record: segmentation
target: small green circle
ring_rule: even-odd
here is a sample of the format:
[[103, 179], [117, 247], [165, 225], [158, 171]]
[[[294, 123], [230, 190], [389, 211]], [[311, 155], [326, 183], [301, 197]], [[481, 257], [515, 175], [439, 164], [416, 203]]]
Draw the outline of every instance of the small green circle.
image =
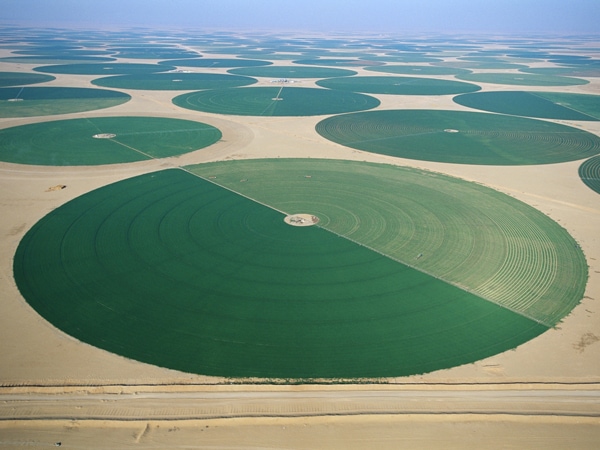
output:
[[581, 85], [589, 83], [587, 80], [575, 78], [552, 75], [526, 74], [520, 73], [472, 73], [457, 75], [456, 78], [467, 81], [496, 84], [531, 86], [566, 86]]
[[324, 89], [290, 87], [282, 85], [274, 87], [259, 87], [200, 91], [181, 95], [172, 99], [175, 105], [188, 109], [223, 114], [261, 116], [304, 116], [334, 114], [371, 109], [379, 105], [379, 100], [362, 94]]
[[44, 66], [33, 69], [38, 72], [57, 74], [95, 75], [126, 74], [151, 73], [167, 71], [175, 69], [174, 66], [152, 64], [132, 63], [105, 63], [101, 64], [97, 63], [89, 64], [84, 63], [80, 64], [68, 64]]
[[48, 75], [30, 73], [16, 72], [0, 72], [0, 87], [18, 86], [34, 84], [46, 82], [51, 81], [55, 79], [55, 77]]
[[477, 91], [481, 89], [479, 86], [473, 84], [450, 80], [443, 80], [430, 78], [410, 77], [378, 76], [361, 76], [357, 77], [336, 78], [317, 81], [317, 85], [330, 89], [377, 94], [414, 95], [445, 95], [458, 94]]
[[221, 137], [220, 131], [214, 127], [203, 123], [179, 119], [148, 117], [98, 117], [37, 123], [4, 129], [0, 130], [0, 160], [12, 163], [63, 166], [110, 164], [132, 162], [178, 155], [206, 147], [218, 141]]
[[245, 68], [228, 70], [228, 72], [233, 74], [257, 77], [288, 78], [288, 79], [303, 78], [326, 78], [356, 75], [357, 72], [346, 69], [318, 67], [281, 66], [269, 66], [267, 67]]
[[10, 87], [8, 88], [0, 88], [0, 117], [27, 117], [73, 113], [107, 108], [119, 105], [128, 101], [132, 98], [126, 93], [111, 90], [86, 88], [52, 87]]
[[138, 74], [124, 75], [110, 77], [106, 77], [93, 80], [92, 84], [99, 86], [125, 89], [148, 90], [186, 90], [209, 89], [228, 87], [235, 87], [251, 85], [257, 82], [255, 79], [241, 76], [224, 74], [202, 73], [169, 72], [171, 73]]

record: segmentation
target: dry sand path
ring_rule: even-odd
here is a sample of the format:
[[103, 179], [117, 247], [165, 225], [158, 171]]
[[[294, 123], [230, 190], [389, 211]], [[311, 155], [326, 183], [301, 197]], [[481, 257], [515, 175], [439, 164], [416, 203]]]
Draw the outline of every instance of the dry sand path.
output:
[[537, 415], [600, 418], [600, 392], [597, 385], [547, 385], [542, 387], [527, 386], [518, 388], [502, 386], [455, 386], [451, 388], [440, 386], [431, 386], [423, 388], [391, 388], [372, 386], [368, 388], [348, 386], [344, 389], [319, 388], [294, 391], [287, 389], [258, 390], [246, 387], [242, 390], [217, 391], [211, 390], [170, 392], [150, 390], [125, 393], [44, 393], [40, 391], [33, 393], [0, 393], [0, 420], [68, 420], [75, 417], [80, 420], [179, 420], [266, 417], [307, 417], [339, 415], [424, 414], [522, 415]]

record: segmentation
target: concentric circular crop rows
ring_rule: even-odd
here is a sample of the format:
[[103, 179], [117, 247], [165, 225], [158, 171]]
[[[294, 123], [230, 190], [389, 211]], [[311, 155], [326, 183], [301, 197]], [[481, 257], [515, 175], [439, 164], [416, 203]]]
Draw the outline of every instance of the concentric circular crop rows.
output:
[[[564, 230], [541, 214], [499, 193], [448, 177], [401, 168], [339, 161], [299, 160], [254, 160], [205, 164], [189, 168], [205, 180], [176, 169], [141, 176], [96, 190], [57, 209], [37, 224], [22, 241], [15, 257], [15, 278], [25, 298], [48, 320], [75, 337], [119, 354], [171, 368], [214, 375], [304, 378], [397, 376], [428, 371], [472, 361], [515, 346], [543, 332], [580, 300], [585, 282], [585, 260]], [[306, 228], [291, 227], [282, 220], [288, 215], [302, 212], [320, 217], [318, 225]], [[497, 293], [488, 288], [498, 281]]]
[[579, 171], [579, 175], [581, 179], [588, 187], [596, 192], [600, 193], [600, 156], [596, 156], [587, 160], [580, 166]]
[[288, 226], [283, 220], [286, 215], [177, 169], [137, 177], [91, 192], [51, 212], [27, 233], [15, 256], [15, 279], [26, 300], [47, 320], [78, 339], [134, 359], [185, 371], [224, 376], [296, 378], [341, 378], [395, 376], [419, 373], [469, 362], [515, 346], [547, 330], [544, 325], [514, 313], [420, 271], [414, 270], [354, 239], [345, 239], [318, 226], [302, 228]]
[[205, 176], [217, 176], [215, 181], [260, 201], [290, 212], [304, 211], [325, 218], [318, 225], [338, 234], [477, 294], [487, 299], [547, 324], [554, 324], [570, 311], [581, 298], [573, 290], [573, 284], [584, 284], [585, 262], [575, 243], [564, 230], [538, 211], [497, 192], [436, 174], [341, 162], [292, 161], [263, 162], [264, 161], [196, 166], [193, 170]]

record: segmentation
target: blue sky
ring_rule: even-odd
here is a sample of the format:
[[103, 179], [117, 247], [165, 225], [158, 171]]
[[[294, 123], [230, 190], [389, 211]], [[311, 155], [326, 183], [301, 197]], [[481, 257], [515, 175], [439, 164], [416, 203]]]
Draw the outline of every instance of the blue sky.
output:
[[202, 29], [251, 30], [268, 30], [402, 33], [411, 32], [470, 33], [543, 33], [558, 34], [562, 33], [593, 34], [600, 33], [600, 0], [295, 0], [38, 0], [0, 0], [0, 24], [10, 24], [44, 26], [110, 27], [139, 26], [168, 28], [173, 27]]

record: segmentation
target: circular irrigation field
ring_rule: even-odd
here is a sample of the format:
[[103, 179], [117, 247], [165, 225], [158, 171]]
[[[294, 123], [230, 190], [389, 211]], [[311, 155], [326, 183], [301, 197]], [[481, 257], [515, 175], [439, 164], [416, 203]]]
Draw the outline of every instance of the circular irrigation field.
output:
[[184, 94], [173, 98], [173, 104], [188, 109], [221, 114], [260, 116], [304, 116], [334, 114], [357, 111], [361, 111], [377, 107], [381, 103], [376, 98], [361, 94], [327, 89], [287, 87], [283, 86], [209, 90]]
[[407, 75], [455, 75], [469, 73], [470, 71], [466, 69], [447, 67], [416, 65], [388, 65], [384, 66], [365, 67], [364, 70], [370, 71], [394, 74]]
[[552, 67], [520, 69], [521, 72], [543, 75], [555, 75], [571, 77], [600, 77], [600, 64], [595, 64], [597, 65], [566, 67]]
[[600, 156], [596, 156], [585, 161], [580, 167], [578, 172], [581, 179], [589, 188], [596, 192], [600, 194]]
[[418, 95], [442, 95], [459, 94], [478, 91], [482, 88], [473, 84], [450, 80], [443, 80], [428, 78], [411, 77], [377, 76], [360, 76], [358, 77], [352, 77], [336, 78], [317, 81], [317, 85], [330, 89], [377, 94]]
[[371, 66], [382, 65], [386, 63], [372, 60], [359, 59], [339, 58], [341, 59], [333, 58], [318, 58], [314, 59], [308, 59], [291, 61], [295, 64], [301, 65], [320, 66], [330, 66], [353, 67], [358, 67]]
[[223, 88], [227, 88], [251, 85], [258, 81], [253, 78], [227, 74], [197, 73], [171, 72], [169, 73], [146, 73], [122, 75], [101, 78], [93, 80], [92, 84], [99, 86], [125, 89], [144, 90], [189, 90]]
[[206, 147], [218, 141], [221, 137], [221, 132], [216, 128], [203, 123], [185, 120], [150, 117], [101, 117], [44, 122], [19, 126], [0, 130], [0, 160], [11, 163], [60, 166], [73, 165], [94, 165], [132, 162], [177, 155]]
[[51, 81], [55, 79], [55, 77], [48, 75], [30, 73], [16, 72], [0, 72], [0, 87], [18, 86], [41, 83]]
[[122, 104], [132, 99], [129, 95], [121, 92], [103, 89], [59, 87], [11, 87], [9, 88], [0, 88], [0, 118], [11, 117], [25, 117], [49, 115], [63, 114], [88, 111], [107, 108]]
[[220, 68], [248, 67], [267, 66], [272, 65], [272, 62], [260, 60], [233, 58], [197, 58], [193, 59], [167, 60], [159, 63], [182, 67]]
[[461, 105], [476, 109], [499, 113], [550, 119], [588, 121], [595, 121], [600, 120], [600, 95], [546, 92], [504, 91], [495, 91], [461, 95], [453, 98], [453, 101]]
[[176, 69], [172, 66], [153, 64], [131, 63], [106, 63], [102, 64], [94, 63], [83, 63], [81, 64], [72, 64], [54, 65], [38, 67], [34, 69], [37, 72], [57, 74], [95, 75], [126, 74], [140, 74], [162, 72]]
[[600, 138], [592, 133], [559, 124], [532, 119], [494, 114], [459, 111], [429, 110], [382, 110], [340, 115], [325, 119], [316, 125], [317, 132], [327, 139], [345, 146], [374, 153], [419, 160], [467, 164], [496, 165], [523, 165], [556, 163], [583, 159], [600, 153]]
[[588, 81], [583, 79], [551, 75], [528, 74], [520, 73], [470, 73], [466, 74], [457, 75], [456, 78], [467, 81], [487, 83], [511, 85], [534, 86], [566, 86], [581, 85], [589, 83]]
[[352, 70], [336, 68], [314, 67], [282, 66], [267, 66], [269, 67], [246, 68], [232, 69], [227, 72], [234, 74], [257, 77], [286, 78], [324, 78], [348, 76], [356, 75], [358, 73]]
[[[112, 184], [81, 196], [52, 211], [29, 230], [18, 247], [14, 260], [14, 277], [23, 296], [38, 313], [62, 331], [82, 341], [129, 358], [183, 371], [216, 376], [291, 379], [379, 378], [423, 373], [469, 363], [516, 347], [554, 326], [582, 299], [588, 270], [581, 250], [564, 229], [537, 210], [491, 189], [442, 175], [385, 165], [312, 159], [308, 160], [254, 160], [212, 163], [151, 173]], [[289, 221], [311, 218], [312, 226], [291, 226]]]

